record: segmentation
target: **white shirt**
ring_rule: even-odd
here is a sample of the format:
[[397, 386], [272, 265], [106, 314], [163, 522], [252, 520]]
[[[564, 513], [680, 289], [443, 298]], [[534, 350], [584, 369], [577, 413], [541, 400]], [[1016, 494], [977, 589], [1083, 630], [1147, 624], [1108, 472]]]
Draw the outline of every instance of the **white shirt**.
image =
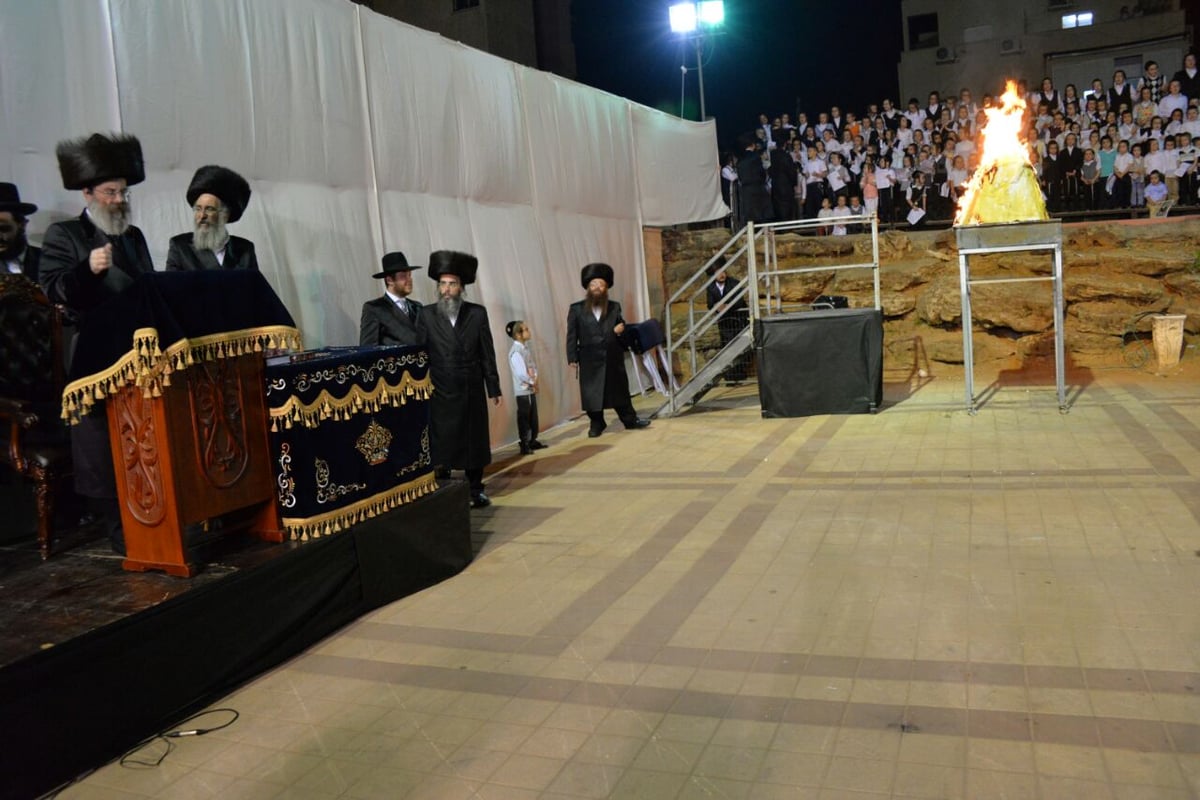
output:
[[401, 312], [403, 312], [406, 316], [409, 315], [409, 303], [407, 299], [395, 295], [389, 291], [385, 290], [385, 295], [395, 303]]
[[1165, 120], [1169, 120], [1172, 112], [1177, 109], [1182, 110], [1186, 116], [1187, 104], [1187, 97], [1181, 94], [1166, 94], [1161, 99], [1158, 106], [1158, 114]]
[[525, 344], [514, 340], [509, 350], [509, 359], [515, 396], [527, 396], [533, 394], [533, 387], [536, 380], [537, 371], [532, 352], [527, 348]]

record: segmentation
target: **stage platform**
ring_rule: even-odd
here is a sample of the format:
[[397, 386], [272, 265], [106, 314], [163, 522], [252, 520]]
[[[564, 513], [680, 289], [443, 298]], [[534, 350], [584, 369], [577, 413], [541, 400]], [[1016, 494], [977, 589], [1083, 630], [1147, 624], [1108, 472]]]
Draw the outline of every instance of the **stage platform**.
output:
[[10, 520], [0, 550], [0, 717], [4, 722], [4, 746], [0, 748], [0, 798], [35, 797], [113, 758], [196, 709], [308, 647], [368, 611], [432, 585], [461, 571], [472, 559], [467, 485], [452, 480], [430, 495], [340, 533], [311, 541], [268, 544], [243, 535], [226, 536], [203, 545], [205, 569], [191, 579], [124, 571], [104, 540], [83, 541], [79, 531], [66, 531], [62, 551], [43, 563], [30, 536], [13, 541], [13, 530], [24, 530], [25, 505], [12, 484], [2, 487]]

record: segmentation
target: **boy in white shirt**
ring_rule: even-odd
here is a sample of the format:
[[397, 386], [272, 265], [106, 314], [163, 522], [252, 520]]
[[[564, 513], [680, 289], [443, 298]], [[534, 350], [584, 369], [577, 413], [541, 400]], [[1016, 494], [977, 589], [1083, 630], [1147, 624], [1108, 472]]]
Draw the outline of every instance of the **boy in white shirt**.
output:
[[538, 382], [537, 369], [532, 351], [527, 344], [531, 337], [531, 330], [523, 320], [515, 320], [506, 324], [506, 332], [513, 340], [509, 353], [509, 360], [512, 376], [514, 392], [517, 400], [517, 419], [521, 455], [529, 455], [535, 450], [543, 449], [548, 446], [538, 441], [539, 424], [536, 397]]
[[[852, 212], [847, 204], [847, 198], [845, 194], [837, 196], [837, 204], [832, 210], [831, 216], [835, 218], [852, 216]], [[843, 224], [833, 225], [832, 234], [836, 236], [843, 236], [847, 235], [847, 226]]]

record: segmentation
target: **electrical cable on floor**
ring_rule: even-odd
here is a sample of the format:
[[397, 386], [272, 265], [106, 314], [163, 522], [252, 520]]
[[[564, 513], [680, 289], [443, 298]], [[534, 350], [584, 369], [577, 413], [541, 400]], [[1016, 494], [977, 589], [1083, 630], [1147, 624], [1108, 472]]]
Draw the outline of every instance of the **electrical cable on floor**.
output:
[[[233, 724], [240, 716], [239, 712], [232, 708], [215, 708], [196, 713], [180, 721], [173, 729], [155, 734], [143, 740], [123, 754], [118, 762], [120, 766], [128, 768], [154, 768], [160, 765], [175, 748], [173, 739], [203, 735], [224, 729]], [[216, 726], [184, 728], [186, 724], [202, 718], [208, 715], [221, 713], [232, 714], [229, 719]], [[97, 770], [92, 769], [44, 794], [39, 800], [52, 800], [60, 795], [65, 790], [85, 779]], [[166, 747], [154, 760], [141, 760], [134, 758], [160, 740]]]
[[[200, 712], [180, 721], [174, 729], [151, 736], [126, 752], [118, 762], [122, 767], [142, 767], [151, 768], [159, 766], [173, 750], [175, 746], [172, 739], [195, 736], [200, 736], [227, 728], [239, 718], [239, 712], [231, 708], [218, 708]], [[233, 714], [230, 718], [221, 724], [211, 727], [203, 727], [183, 728], [183, 726], [207, 715], [222, 713]], [[135, 757], [160, 739], [166, 746], [162, 753], [153, 761], [143, 761]]]
[[1146, 339], [1139, 335], [1138, 324], [1146, 317], [1155, 315], [1162, 312], [1156, 311], [1147, 311], [1138, 314], [1131, 318], [1127, 324], [1122, 336], [1122, 351], [1126, 364], [1135, 369], [1140, 369], [1151, 359], [1151, 348], [1146, 344]]

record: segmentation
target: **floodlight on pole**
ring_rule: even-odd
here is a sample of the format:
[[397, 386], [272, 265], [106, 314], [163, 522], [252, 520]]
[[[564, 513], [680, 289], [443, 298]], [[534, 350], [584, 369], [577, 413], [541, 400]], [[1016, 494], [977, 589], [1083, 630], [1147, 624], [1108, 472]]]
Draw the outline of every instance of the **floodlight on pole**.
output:
[[703, 79], [703, 56], [702, 47], [705, 34], [712, 33], [724, 23], [724, 0], [694, 0], [690, 2], [678, 2], [669, 6], [669, 20], [672, 31], [691, 38], [695, 44], [700, 101], [700, 118], [702, 122], [706, 117], [704, 84]]

